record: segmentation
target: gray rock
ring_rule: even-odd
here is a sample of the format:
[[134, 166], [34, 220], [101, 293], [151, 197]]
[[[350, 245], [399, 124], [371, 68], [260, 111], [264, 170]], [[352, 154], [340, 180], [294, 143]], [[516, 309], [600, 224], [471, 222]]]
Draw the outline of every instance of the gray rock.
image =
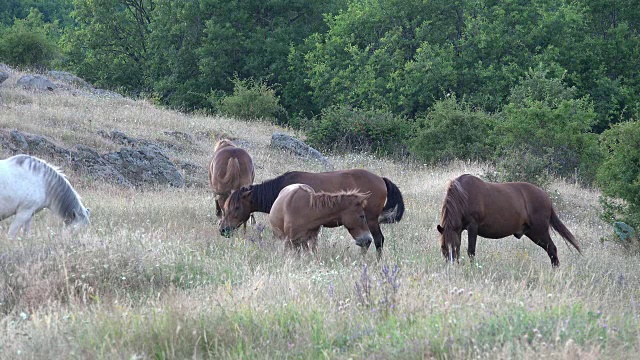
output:
[[94, 89], [89, 83], [77, 76], [71, 73], [63, 71], [49, 71], [47, 74], [50, 79], [80, 88]]
[[21, 86], [28, 90], [47, 91], [52, 91], [57, 87], [50, 80], [45, 77], [38, 75], [24, 75], [20, 77], [16, 83], [16, 85]]
[[1, 84], [9, 78], [9, 73], [2, 70], [0, 70], [0, 84]]
[[0, 71], [7, 73], [11, 73], [12, 71], [12, 69], [7, 65], [3, 63], [0, 63]]
[[[57, 145], [43, 136], [27, 134], [16, 130], [10, 131], [0, 129], [0, 148], [7, 149], [11, 154], [25, 153], [49, 159], [54, 159], [57, 163], [70, 162], [73, 169], [95, 179], [124, 186], [169, 185], [175, 187], [185, 187], [185, 181], [179, 170], [163, 152], [160, 146], [144, 139], [133, 139], [120, 132], [116, 132], [116, 138], [129, 145], [116, 152], [101, 155], [92, 148], [81, 145], [76, 145], [76, 152]], [[202, 173], [202, 169], [187, 165], [183, 167], [183, 171]]]
[[286, 134], [275, 132], [272, 136], [270, 145], [275, 148], [279, 148], [288, 150], [299, 156], [322, 162], [326, 167], [331, 168], [332, 166], [327, 158], [318, 151], [300, 140]]
[[146, 183], [156, 185], [170, 185], [176, 187], [183, 187], [185, 184], [183, 177], [173, 163], [161, 152], [155, 148], [142, 146], [138, 149], [127, 148], [123, 148], [118, 152], [106, 154], [103, 157], [108, 163], [119, 171], [124, 177], [130, 181], [136, 186], [141, 186]]

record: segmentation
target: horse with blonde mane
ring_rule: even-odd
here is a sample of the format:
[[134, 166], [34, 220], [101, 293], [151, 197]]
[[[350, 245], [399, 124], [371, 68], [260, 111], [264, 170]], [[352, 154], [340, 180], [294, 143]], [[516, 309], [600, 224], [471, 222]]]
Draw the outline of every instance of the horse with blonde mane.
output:
[[65, 225], [74, 227], [89, 224], [90, 209], [84, 207], [79, 196], [62, 172], [42, 159], [27, 155], [17, 155], [0, 161], [0, 221], [16, 215], [9, 228], [8, 237], [14, 239], [22, 227], [24, 231], [24, 237], [29, 234], [32, 218], [34, 214], [48, 207], [64, 220]]
[[442, 208], [441, 223], [436, 227], [440, 235], [441, 251], [444, 257], [452, 262], [460, 257], [461, 234], [464, 229], [468, 231], [468, 254], [471, 259], [475, 256], [475, 251], [477, 236], [494, 239], [498, 239], [512, 235], [519, 239], [525, 235], [548, 253], [553, 267], [559, 266], [557, 249], [551, 238], [549, 231], [550, 227], [580, 252], [580, 248], [573, 235], [560, 220], [553, 207], [549, 195], [542, 189], [532, 184], [524, 182], [490, 183], [469, 174], [463, 174], [449, 183]]
[[232, 190], [237, 190], [244, 186], [248, 186], [252, 184], [255, 176], [253, 162], [251, 156], [243, 149], [236, 147], [234, 143], [228, 139], [222, 139], [215, 144], [214, 153], [208, 169], [210, 185], [215, 195], [216, 217], [222, 218], [222, 209], [225, 202]]
[[373, 237], [368, 226], [364, 209], [371, 193], [362, 193], [357, 190], [342, 191], [334, 193], [315, 192], [309, 185], [301, 184], [292, 184], [282, 189], [274, 203], [269, 214], [269, 221], [276, 237], [283, 239], [288, 249], [295, 248], [308, 250], [310, 244], [312, 253], [317, 253], [317, 237], [322, 226], [344, 226], [357, 243], [371, 243]]

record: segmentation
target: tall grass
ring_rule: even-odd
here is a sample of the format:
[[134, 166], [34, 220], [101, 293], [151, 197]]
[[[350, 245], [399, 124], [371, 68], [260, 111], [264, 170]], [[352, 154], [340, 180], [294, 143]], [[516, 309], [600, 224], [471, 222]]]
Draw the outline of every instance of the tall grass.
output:
[[[256, 214], [257, 224], [226, 239], [218, 234], [211, 191], [203, 184], [182, 189], [158, 188], [135, 190], [92, 181], [65, 168], [69, 178], [92, 211], [92, 225], [82, 232], [70, 233], [60, 229], [60, 220], [46, 210], [35, 217], [31, 236], [10, 242], [5, 236], [10, 220], [0, 222], [0, 359], [32, 359], [337, 358], [635, 358], [640, 348], [640, 258], [599, 240], [611, 232], [599, 219], [598, 191], [557, 180], [551, 186], [551, 194], [561, 218], [579, 241], [584, 253], [579, 256], [554, 235], [562, 265], [553, 270], [546, 252], [527, 239], [479, 240], [474, 263], [463, 257], [459, 264], [447, 265], [440, 256], [436, 227], [447, 181], [463, 173], [483, 174], [487, 170], [483, 164], [459, 162], [442, 168], [390, 161], [362, 155], [347, 155], [329, 158], [336, 168], [365, 168], [393, 180], [404, 194], [407, 210], [401, 223], [382, 226], [386, 238], [382, 262], [377, 262], [372, 248], [363, 258], [345, 229], [323, 229], [317, 258], [287, 254], [282, 244], [273, 238], [264, 214]], [[97, 134], [99, 130], [120, 130], [133, 137], [162, 141], [169, 130], [190, 133], [196, 141], [173, 151], [172, 158], [206, 167], [217, 135], [234, 137], [255, 157], [257, 182], [290, 170], [322, 171], [322, 166], [269, 147], [272, 125], [172, 112], [138, 101], [73, 96], [67, 92], [39, 94], [13, 88], [9, 85], [0, 87], [0, 122], [3, 129], [14, 129], [44, 135], [69, 148], [81, 144], [112, 152], [117, 147]]]

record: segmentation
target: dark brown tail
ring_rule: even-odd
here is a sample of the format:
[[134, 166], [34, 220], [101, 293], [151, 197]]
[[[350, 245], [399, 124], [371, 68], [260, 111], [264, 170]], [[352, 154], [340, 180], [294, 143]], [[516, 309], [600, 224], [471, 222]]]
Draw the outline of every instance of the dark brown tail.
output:
[[402, 218], [405, 210], [403, 198], [401, 193], [398, 187], [392, 182], [389, 179], [382, 177], [385, 182], [387, 190], [387, 199], [381, 215], [379, 217], [379, 223], [392, 223], [399, 222]]
[[581, 252], [579, 246], [576, 241], [574, 236], [568, 229], [561, 221], [556, 214], [554, 209], [552, 209], [550, 225], [557, 233], [577, 249], [580, 254]]

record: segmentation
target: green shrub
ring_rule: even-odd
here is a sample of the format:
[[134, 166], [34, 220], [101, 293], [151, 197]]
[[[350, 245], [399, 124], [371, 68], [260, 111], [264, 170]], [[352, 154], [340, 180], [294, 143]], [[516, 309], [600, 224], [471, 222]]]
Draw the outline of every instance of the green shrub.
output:
[[14, 25], [4, 31], [0, 35], [0, 62], [5, 62], [10, 65], [16, 67], [24, 67], [42, 69], [47, 68], [58, 52], [58, 48], [54, 39], [49, 34], [55, 31], [54, 25], [43, 23], [43, 15], [36, 9], [32, 9], [28, 17], [24, 19], [16, 19]]
[[467, 103], [457, 100], [455, 96], [451, 96], [435, 103], [431, 110], [422, 118], [418, 120], [418, 128], [414, 137], [411, 141], [411, 149], [413, 154], [424, 162], [431, 163], [461, 159], [486, 160], [490, 155], [493, 149], [489, 135], [492, 130], [493, 125], [492, 116], [480, 110], [474, 110]]
[[[505, 173], [500, 175], [505, 179], [517, 180], [538, 183], [543, 179], [536, 176], [542, 172], [557, 176], [568, 177], [576, 176], [583, 182], [589, 184], [594, 181], [596, 169], [601, 160], [597, 142], [597, 135], [590, 132], [596, 118], [592, 103], [587, 98], [573, 99], [574, 93], [573, 88], [566, 88], [559, 79], [545, 79], [546, 71], [532, 71], [518, 86], [513, 89], [509, 104], [505, 106], [496, 123], [495, 141], [497, 145], [496, 163]], [[521, 172], [521, 165], [538, 168], [533, 171]], [[524, 160], [518, 161], [513, 156], [519, 156]], [[536, 164], [524, 164], [532, 160]]]
[[622, 242], [628, 245], [639, 243], [636, 234], [640, 226], [640, 122], [634, 121], [616, 124], [601, 134], [601, 148], [606, 155], [604, 160], [597, 172], [597, 182], [602, 189], [601, 202], [603, 209], [602, 218], [610, 224], [622, 222], [636, 230], [632, 236], [620, 237]]
[[286, 115], [283, 109], [279, 104], [279, 97], [275, 94], [275, 90], [271, 89], [265, 82], [260, 82], [253, 79], [240, 79], [236, 77], [232, 81], [234, 85], [233, 95], [220, 95], [213, 92], [210, 96], [211, 101], [218, 112], [225, 115], [247, 120], [262, 119], [274, 122], [285, 117]]
[[319, 118], [308, 120], [306, 126], [307, 140], [311, 145], [325, 150], [342, 152], [347, 151], [360, 151], [383, 155], [401, 155], [406, 153], [406, 142], [412, 131], [412, 124], [405, 119], [394, 115], [388, 111], [376, 110], [364, 110], [347, 106], [333, 106], [323, 110]]

